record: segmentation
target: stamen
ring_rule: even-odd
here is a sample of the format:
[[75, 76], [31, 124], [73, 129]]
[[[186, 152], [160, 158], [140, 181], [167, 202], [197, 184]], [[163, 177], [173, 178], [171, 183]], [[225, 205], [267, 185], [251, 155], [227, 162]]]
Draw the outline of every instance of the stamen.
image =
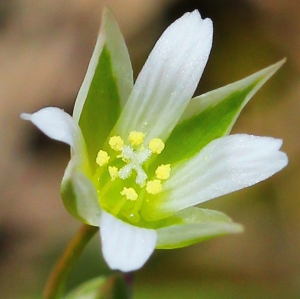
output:
[[159, 166], [158, 166], [155, 172], [156, 176], [158, 179], [162, 179], [164, 180], [169, 178], [170, 176], [171, 169], [170, 164], [165, 165], [163, 164]]
[[[162, 192], [163, 188], [162, 180], [167, 180], [171, 174], [171, 164], [162, 164], [156, 167], [155, 176], [152, 180], [148, 181], [148, 165], [146, 161], [154, 154], [159, 154], [164, 150], [165, 145], [162, 139], [158, 138], [152, 138], [148, 144], [144, 143], [145, 139], [145, 133], [138, 131], [132, 131], [125, 142], [119, 135], [115, 135], [109, 138], [108, 143], [111, 149], [107, 152], [102, 150], [99, 151], [96, 158], [96, 163], [100, 166], [108, 165], [104, 168], [98, 167], [94, 179], [95, 183], [99, 188], [98, 193], [100, 198], [104, 201], [111, 196], [115, 196], [115, 193], [106, 195], [113, 187], [120, 191], [117, 201], [114, 205], [106, 204], [112, 214], [115, 215], [122, 213], [122, 217], [127, 218], [130, 223], [138, 223], [140, 220], [139, 212], [143, 204], [144, 200], [151, 200], [149, 194], [154, 195]], [[129, 205], [130, 209], [121, 210], [128, 201], [134, 202]], [[105, 182], [104, 186], [102, 180], [102, 175], [105, 170]], [[152, 169], [150, 177], [154, 175]], [[135, 182], [133, 177], [130, 175], [135, 175]], [[148, 193], [148, 198], [144, 198]], [[110, 152], [112, 157], [108, 156]], [[124, 182], [120, 181], [119, 179], [124, 180]], [[118, 179], [116, 184], [115, 179]], [[115, 159], [121, 159], [118, 161]]]
[[118, 173], [118, 168], [114, 166], [109, 166], [108, 169], [111, 179], [112, 180], [116, 180], [114, 179], [118, 178], [119, 174]]
[[161, 182], [160, 180], [154, 180], [152, 181], [148, 181], [146, 185], [146, 191], [150, 194], [157, 194], [161, 192], [162, 191], [162, 187]]
[[112, 149], [116, 151], [121, 151], [124, 145], [124, 143], [123, 139], [119, 136], [114, 136], [109, 139], [109, 144]]
[[154, 138], [150, 141], [149, 146], [149, 148], [152, 152], [156, 154], [160, 154], [163, 150], [165, 146], [164, 142], [159, 138]]
[[129, 140], [132, 146], [137, 146], [142, 144], [144, 140], [145, 136], [145, 134], [141, 132], [135, 131], [131, 131], [133, 132], [130, 132], [129, 136]]
[[125, 196], [127, 200], [133, 201], [137, 200], [138, 196], [138, 195], [134, 189], [132, 188], [128, 188], [124, 187], [122, 191], [119, 193], [124, 196]]
[[110, 158], [110, 157], [107, 152], [106, 152], [102, 150], [100, 150], [97, 155], [96, 162], [99, 166], [103, 166], [107, 164]]

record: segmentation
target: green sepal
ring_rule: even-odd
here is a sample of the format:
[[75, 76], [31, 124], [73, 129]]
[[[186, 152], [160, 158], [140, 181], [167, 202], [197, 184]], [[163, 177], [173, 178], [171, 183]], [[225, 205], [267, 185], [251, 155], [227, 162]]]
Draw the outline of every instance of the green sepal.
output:
[[64, 299], [127, 299], [131, 297], [129, 286], [127, 284], [124, 280], [124, 278], [119, 275], [108, 277], [109, 278], [103, 277], [98, 277], [84, 283], [79, 286], [74, 290], [64, 297]]
[[210, 142], [215, 139], [229, 134], [237, 118], [244, 107], [252, 97], [260, 88], [281, 66], [285, 60], [279, 62], [252, 75], [244, 79], [207, 93], [192, 99], [184, 113], [179, 123], [174, 129], [166, 143], [165, 149], [154, 164], [158, 165], [162, 163], [175, 163], [190, 158], [196, 154], [206, 145]]
[[133, 79], [131, 63], [127, 49], [122, 35], [115, 19], [111, 12], [107, 9], [104, 9], [103, 18], [101, 27], [97, 42], [84, 80], [76, 100], [73, 114], [74, 118], [78, 122], [85, 140], [88, 155], [92, 170], [95, 166], [95, 161], [97, 153], [101, 148], [109, 133], [115, 124], [126, 101], [133, 87]]
[[101, 209], [100, 204], [98, 200], [97, 192], [90, 178], [82, 171], [78, 165], [78, 161], [76, 156], [73, 156], [68, 165], [65, 172], [61, 185], [61, 196], [65, 207], [70, 214], [82, 222], [94, 226], [99, 226], [99, 221], [101, 213]]
[[235, 223], [225, 214], [217, 211], [194, 207], [190, 207], [177, 213], [174, 215], [182, 220], [182, 224], [177, 224], [159, 229], [157, 231], [158, 236], [156, 249], [167, 249], [180, 248], [221, 236], [234, 233], [239, 233], [243, 231], [242, 225]]

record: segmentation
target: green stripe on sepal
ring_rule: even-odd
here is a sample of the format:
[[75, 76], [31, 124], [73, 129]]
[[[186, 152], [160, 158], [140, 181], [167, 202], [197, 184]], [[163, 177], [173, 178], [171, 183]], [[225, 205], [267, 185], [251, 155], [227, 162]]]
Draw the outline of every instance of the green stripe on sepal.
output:
[[260, 87], [277, 71], [284, 62], [283, 60], [244, 79], [207, 93], [191, 100], [191, 101], [179, 123], [174, 129], [166, 143], [165, 149], [159, 157], [157, 164], [164, 163], [175, 163], [190, 158], [196, 154], [206, 145], [210, 142], [215, 139], [229, 134], [238, 116], [243, 108]]
[[104, 9], [103, 18], [99, 35], [86, 75], [79, 92], [75, 103], [73, 115], [74, 119], [78, 122], [85, 140], [89, 159], [92, 168], [94, 168], [96, 155], [119, 117], [121, 110], [130, 94], [133, 86], [133, 79], [132, 68], [129, 55], [122, 35], [115, 19], [111, 12], [107, 9]]
[[73, 156], [66, 169], [64, 177], [61, 184], [61, 196], [65, 207], [69, 213], [79, 220], [87, 224], [94, 226], [99, 226], [99, 221], [101, 213], [101, 208], [98, 199], [97, 193], [95, 188], [91, 180], [82, 172], [78, 166], [76, 157]]
[[243, 231], [242, 225], [235, 223], [226, 215], [220, 212], [212, 210], [196, 208], [197, 207], [191, 207], [177, 213], [175, 215], [183, 220], [183, 224], [178, 224], [162, 228], [157, 230], [158, 237], [156, 249], [170, 249], [179, 248], [187, 246], [220, 236], [235, 233], [239, 233]]
[[65, 207], [70, 214], [82, 222], [86, 222], [85, 221], [82, 217], [79, 216], [77, 207], [76, 202], [76, 195], [74, 189], [74, 185], [71, 180], [65, 180], [61, 185], [61, 196]]
[[92, 82], [80, 117], [79, 124], [84, 137], [91, 166], [93, 168], [98, 151], [99, 151], [119, 116], [121, 110], [120, 101], [117, 84], [113, 72], [111, 64], [111, 57], [108, 49], [104, 47], [100, 57], [98, 65]]

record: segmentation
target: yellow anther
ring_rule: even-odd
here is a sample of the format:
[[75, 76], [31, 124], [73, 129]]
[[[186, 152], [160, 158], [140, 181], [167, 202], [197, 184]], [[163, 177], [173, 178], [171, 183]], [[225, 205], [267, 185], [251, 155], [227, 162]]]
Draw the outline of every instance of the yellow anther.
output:
[[109, 139], [109, 144], [112, 149], [116, 151], [121, 151], [124, 145], [124, 142], [120, 136], [114, 136]]
[[108, 163], [108, 162], [110, 158], [110, 157], [107, 152], [106, 152], [102, 150], [100, 150], [97, 155], [96, 162], [99, 166], [103, 166]]
[[149, 146], [149, 148], [152, 152], [156, 154], [160, 154], [163, 150], [165, 146], [164, 142], [159, 138], [154, 138], [150, 141]]
[[117, 158], [122, 160], [123, 162], [128, 163], [130, 162], [130, 160], [124, 157], [122, 153], [121, 154], [116, 156]]
[[135, 190], [135, 189], [132, 188], [128, 188], [124, 187], [122, 191], [119, 193], [124, 196], [125, 196], [127, 200], [133, 201], [137, 200], [138, 196], [138, 195]]
[[152, 181], [148, 181], [146, 185], [146, 191], [150, 194], [157, 194], [161, 192], [162, 191], [162, 187], [161, 182], [160, 180], [154, 180]]
[[114, 166], [109, 166], [108, 169], [111, 179], [114, 180], [118, 177], [118, 168]]
[[145, 135], [144, 133], [136, 131], [131, 131], [133, 132], [130, 132], [129, 136], [129, 140], [132, 146], [137, 146], [143, 143]]
[[169, 178], [170, 176], [171, 169], [170, 164], [165, 164], [167, 165], [161, 164], [163, 165], [158, 166], [155, 172], [156, 176], [158, 179], [162, 179], [164, 180]]

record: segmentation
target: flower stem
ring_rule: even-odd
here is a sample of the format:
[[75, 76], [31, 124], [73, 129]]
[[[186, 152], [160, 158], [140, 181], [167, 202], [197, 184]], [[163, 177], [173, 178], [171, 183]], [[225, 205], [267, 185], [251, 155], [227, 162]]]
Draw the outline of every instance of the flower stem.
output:
[[99, 229], [98, 227], [91, 226], [84, 224], [77, 233], [71, 241], [67, 247], [65, 251], [55, 266], [49, 278], [44, 291], [43, 295], [43, 299], [61, 299], [63, 294], [66, 281], [69, 274], [73, 266], [80, 256], [84, 249], [91, 239]]

